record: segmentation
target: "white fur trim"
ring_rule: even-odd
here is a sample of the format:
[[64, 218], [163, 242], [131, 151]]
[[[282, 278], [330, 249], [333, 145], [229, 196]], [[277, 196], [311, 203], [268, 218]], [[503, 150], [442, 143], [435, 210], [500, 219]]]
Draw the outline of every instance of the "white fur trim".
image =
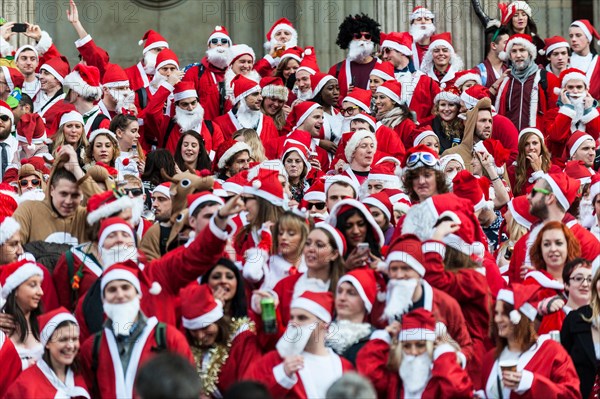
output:
[[107, 204], [101, 206], [96, 210], [88, 214], [86, 219], [89, 225], [91, 225], [97, 222], [114, 214], [122, 211], [126, 209], [133, 208], [133, 203], [131, 199], [127, 196], [123, 196]]
[[509, 304], [514, 305], [514, 293], [511, 291], [506, 289], [502, 289], [498, 291], [497, 300], [501, 300]]
[[422, 250], [424, 254], [427, 253], [436, 253], [442, 257], [443, 259], [445, 256], [446, 247], [443, 242], [433, 241], [427, 241], [422, 244]]
[[333, 80], [337, 80], [336, 78], [330, 75], [326, 75], [320, 80], [315, 88], [312, 93], [313, 98], [318, 94], [319, 94], [324, 87], [329, 81]]
[[510, 53], [512, 48], [515, 44], [522, 45], [534, 59], [537, 55], [537, 49], [535, 45], [531, 42], [525, 39], [520, 37], [514, 38], [509, 40], [506, 45], [505, 50], [506, 55], [507, 59], [510, 57]]
[[296, 128], [303, 124], [304, 121], [309, 117], [312, 112], [322, 106], [316, 103], [309, 108], [309, 109], [305, 111], [305, 113], [301, 115], [301, 116], [296, 123], [296, 124], [294, 127]]
[[428, 18], [433, 20], [435, 17], [433, 13], [428, 9], [424, 7], [419, 7], [419, 8], [411, 13], [410, 17], [410, 21], [412, 24], [412, 20], [413, 21], [419, 17], [423, 17]]
[[393, 342], [389, 334], [386, 330], [380, 329], [381, 330], [374, 330], [369, 339], [372, 340], [378, 339], [390, 344]]
[[296, 73], [300, 71], [305, 71], [309, 73], [311, 75], [315, 75], [316, 73], [317, 72], [313, 69], [309, 67], [305, 66], [302, 66], [297, 69]]
[[326, 197], [324, 192], [312, 191], [308, 192], [304, 195], [303, 199], [307, 201], [315, 201], [324, 202], [326, 201]]
[[128, 282], [132, 284], [140, 295], [141, 297], [142, 292], [139, 279], [130, 271], [125, 269], [115, 269], [111, 270], [107, 273], [103, 274], [101, 281], [101, 297], [104, 298], [104, 290], [106, 286], [111, 282], [117, 280], [123, 280]]
[[437, 103], [442, 100], [450, 102], [455, 104], [459, 104], [460, 103], [461, 97], [453, 93], [445, 91], [442, 91], [436, 95], [434, 99], [434, 103]]
[[405, 46], [406, 45], [401, 45], [400, 43], [390, 40], [384, 40], [380, 47], [381, 49], [386, 48], [388, 48], [393, 49], [406, 56], [412, 56], [412, 50]]
[[64, 84], [65, 77], [61, 76], [51, 65], [45, 64], [40, 67], [40, 70], [44, 69], [45, 70], [54, 76], [61, 84], [61, 85]]
[[332, 236], [333, 237], [336, 244], [337, 249], [340, 254], [345, 251], [345, 249], [344, 242], [337, 229], [333, 226], [326, 222], [320, 222], [314, 225], [314, 227], [323, 229], [329, 232]]
[[35, 46], [35, 48], [40, 56], [44, 54], [49, 50], [53, 43], [53, 41], [49, 34], [45, 31], [42, 31], [40, 39]]
[[0, 106], [0, 115], [5, 115], [9, 116], [9, 117], [14, 124], [14, 115], [12, 112], [12, 110], [6, 107], [2, 106]]
[[532, 387], [533, 382], [534, 378], [534, 374], [531, 371], [523, 369], [522, 371], [521, 369], [521, 379], [517, 388], [515, 391], [520, 395], [522, 395]]
[[402, 251], [393, 251], [386, 256], [386, 262], [388, 265], [392, 262], [397, 261], [403, 262], [405, 263], [418, 273], [421, 277], [425, 277], [426, 270], [422, 263], [421, 263], [409, 253]]
[[377, 123], [375, 122], [366, 115], [359, 113], [359, 114], [352, 117], [351, 121], [355, 120], [359, 120], [367, 122], [373, 129], [376, 132], [378, 129]]
[[510, 211], [513, 218], [518, 223], [524, 227], [528, 230], [530, 230], [532, 223], [530, 222], [517, 212], [516, 211], [513, 204], [512, 200], [510, 201], [509, 201], [507, 205]]
[[111, 131], [107, 129], [101, 128], [95, 130], [91, 132], [88, 138], [88, 143], [92, 144], [97, 136], [101, 134], [104, 134], [109, 136], [113, 139], [118, 142], [116, 135]]
[[588, 78], [585, 74], [577, 72], [572, 72], [567, 74], [566, 74], [561, 82], [561, 88], [565, 88], [567, 83], [571, 80], [579, 80], [583, 81], [585, 85], [589, 88], [590, 83]]
[[[0, 38], [0, 56], [4, 57], [4, 58], [8, 56], [12, 53], [13, 49], [12, 45], [6, 41], [1, 37]], [[15, 55], [15, 59], [19, 58], [18, 57], [17, 54], [19, 54], [19, 50], [18, 49]], [[37, 55], [37, 51], [33, 50], [36, 52], [36, 57]]]
[[2, 223], [0, 223], [0, 245], [4, 244], [8, 240], [16, 233], [20, 230], [20, 226], [18, 222], [12, 217], [6, 217]]
[[168, 42], [164, 41], [157, 41], [159, 42], [155, 42], [149, 45], [144, 47], [143, 52], [143, 54], [153, 49], [161, 47], [169, 48], [169, 46]]
[[250, 89], [242, 93], [238, 96], [234, 98], [233, 98], [232, 102], [234, 106], [235, 105], [241, 101], [243, 99], [249, 95], [253, 93], [258, 92], [260, 93], [262, 89], [258, 84]]
[[571, 148], [569, 152], [570, 157], [574, 157], [573, 156], [577, 150], [585, 141], [589, 140], [593, 141], [595, 146], [595, 141], [593, 137], [591, 135], [587, 134], [586, 134], [577, 139]]
[[354, 196], [356, 197], [359, 191], [359, 186], [349, 176], [343, 175], [326, 175], [324, 184], [325, 190], [325, 195], [327, 195], [328, 190], [332, 185], [340, 182], [349, 184], [354, 190]]
[[564, 290], [564, 285], [558, 281], [549, 278], [541, 272], [537, 270], [535, 270], [526, 274], [525, 279], [530, 278], [534, 279], [538, 283], [543, 287], [546, 288], [560, 290]]
[[385, 95], [391, 99], [394, 102], [398, 104], [402, 104], [404, 103], [401, 99], [398, 94], [395, 93], [388, 88], [383, 86], [379, 86], [376, 91], [376, 93], [381, 93]]
[[592, 34], [585, 24], [578, 20], [577, 20], [573, 22], [572, 21], [571, 26], [575, 26], [578, 27], [583, 30], [584, 33], [590, 44], [593, 44], [593, 36]]
[[439, 143], [439, 139], [437, 135], [431, 130], [425, 130], [415, 137], [414, 141], [413, 142], [413, 146], [417, 146], [423, 140], [427, 137], [430, 136], [436, 137]]
[[118, 231], [120, 231], [128, 233], [134, 238], [134, 234], [132, 229], [131, 226], [125, 223], [116, 223], [104, 229], [98, 240], [98, 247], [102, 247], [105, 240], [111, 233]]
[[461, 92], [460, 99], [464, 102], [467, 109], [470, 110], [474, 108], [479, 100], [474, 97], [470, 96], [466, 91], [462, 93]]
[[291, 33], [292, 37], [292, 41], [293, 41], [295, 37], [297, 40], [298, 34], [295, 28], [294, 28], [290, 25], [285, 23], [281, 23], [277, 25], [271, 30], [271, 35], [272, 36], [267, 39], [271, 40], [279, 30], [285, 30]]
[[187, 90], [174, 94], [173, 98], [175, 102], [182, 100], [186, 98], [198, 98], [198, 93], [194, 90]]
[[102, 91], [101, 86], [92, 86], [85, 82], [78, 71], [73, 71], [67, 75], [64, 79], [63, 84], [64, 87], [68, 87], [75, 92], [80, 95], [84, 97], [92, 97], [97, 100], [102, 96]]
[[[242, 193], [253, 195], [260, 197], [270, 202], [274, 205], [279, 207], [283, 207], [287, 202], [284, 198], [280, 198], [268, 192], [264, 191], [259, 188], [256, 188], [252, 186], [244, 186]], [[284, 196], [285, 198], [285, 193]]]
[[554, 50], [558, 48], [567, 47], [565, 48], [570, 48], [570, 47], [569, 43], [565, 41], [566, 42], [559, 42], [551, 45], [545, 50], [545, 54], [549, 54]]
[[590, 112], [586, 113], [581, 117], [580, 122], [584, 123], [582, 124], [587, 124], [599, 116], [600, 116], [600, 113], [599, 113], [597, 108], [593, 108]]
[[125, 87], [129, 88], [130, 86], [130, 84], [128, 80], [124, 80], [126, 81], [121, 81], [109, 82], [102, 85], [103, 87], [110, 88]]
[[91, 35], [87, 34], [84, 38], [79, 39], [75, 41], [76, 48], [78, 48], [82, 47], [86, 44], [92, 41], [92, 39]]
[[62, 126], [67, 123], [73, 122], [77, 122], [81, 124], [83, 127], [84, 123], [83, 116], [78, 112], [73, 110], [63, 115], [60, 120], [59, 126]]
[[216, 305], [213, 309], [206, 313], [202, 315], [192, 319], [188, 319], [182, 316], [182, 324], [184, 328], [191, 330], [196, 330], [201, 329], [207, 327], [211, 324], [219, 320], [224, 316], [223, 307], [220, 301], [216, 299]]
[[342, 283], [346, 282], [350, 283], [356, 290], [363, 301], [367, 313], [371, 313], [372, 308], [373, 304], [372, 304], [367, 296], [361, 283], [355, 276], [346, 274], [339, 279], [338, 284], [338, 288]]
[[401, 330], [398, 336], [399, 341], [419, 340], [434, 341], [436, 340], [436, 334], [434, 330], [430, 330], [422, 328], [414, 328], [412, 329]]
[[44, 348], [54, 332], [58, 326], [65, 321], [69, 321], [77, 325], [79, 325], [75, 317], [69, 313], [65, 312], [61, 312], [55, 316], [50, 319], [40, 333], [40, 342]]
[[329, 311], [319, 304], [309, 299], [300, 296], [293, 299], [290, 305], [290, 309], [294, 308], [298, 308], [303, 309], [311, 313], [324, 322], [329, 323], [332, 321], [332, 316]]
[[179, 65], [175, 60], [171, 59], [166, 59], [159, 64], [154, 67], [158, 74], [158, 71], [159, 69], [167, 65], [173, 65], [178, 69], [179, 69]]
[[37, 275], [43, 278], [43, 272], [41, 268], [34, 263], [26, 263], [21, 266], [6, 279], [5, 283], [2, 287], [2, 298], [6, 299], [10, 294], [13, 291], [20, 285], [26, 281], [33, 276]]
[[548, 173], [541, 177], [550, 185], [553, 193], [554, 194], [561, 205], [565, 210], [568, 210], [570, 206], [569, 202], [560, 188], [554, 180]]
[[370, 205], [376, 207], [382, 211], [386, 216], [389, 222], [390, 220], [391, 222], [391, 214], [387, 207], [380, 201], [377, 199], [373, 197], [368, 197], [361, 201], [365, 204]]
[[163, 195], [168, 198], [172, 197], [171, 196], [170, 192], [170, 188], [166, 186], [162, 185], [157, 185], [152, 192], [152, 194], [159, 193]]
[[480, 85], [482, 84], [481, 77], [479, 74], [475, 73], [468, 73], [456, 79], [456, 80], [454, 84], [456, 87], [460, 87], [466, 83], [467, 81], [472, 80], [476, 81], [476, 83]]
[[533, 127], [529, 127], [524, 129], [519, 133], [518, 140], [520, 140], [525, 134], [530, 133], [534, 133], [543, 143], [544, 139], [545, 141], [543, 133], [538, 129]]
[[[576, 115], [576, 111], [571, 107], [567, 105], [564, 105], [559, 108], [559, 113], [564, 115], [570, 118], [570, 119], [574, 119]], [[556, 87], [555, 90], [557, 89]], [[560, 89], [559, 92], [560, 94]], [[559, 93], [554, 93], [557, 94]]]
[[346, 96], [343, 100], [342, 102], [350, 102], [356, 105], [366, 112], [370, 112], [370, 106], [350, 96]]
[[448, 353], [453, 353], [457, 355], [459, 355], [458, 354], [452, 345], [447, 343], [446, 343], [439, 345], [434, 349], [433, 358], [434, 361], [438, 359], [441, 355]]
[[470, 244], [465, 242], [461, 237], [455, 234], [448, 234], [443, 240], [445, 244], [461, 252], [470, 256], [471, 255], [483, 256], [485, 253], [485, 246], [480, 242], [474, 242]]
[[216, 215], [216, 213], [210, 220], [209, 224], [209, 228], [213, 235], [217, 238], [223, 241], [227, 240], [229, 236], [227, 232], [227, 231], [221, 229], [217, 226], [215, 221]]
[[222, 207], [224, 204], [223, 199], [213, 194], [207, 194], [200, 197], [193, 201], [191, 205], [189, 207], [189, 216], [192, 216], [197, 208], [204, 203], [211, 201], [219, 203]]
[[287, 390], [291, 390], [298, 381], [298, 377], [295, 372], [290, 379], [284, 371], [283, 362], [273, 367], [272, 371], [274, 378], [279, 385]]
[[243, 187], [241, 185], [234, 183], [225, 181], [222, 185], [223, 189], [228, 192], [232, 192], [236, 194], [241, 194], [242, 192]]
[[381, 70], [375, 69], [373, 69], [370, 74], [371, 75], [379, 77], [385, 81], [392, 80], [396, 78], [385, 73]]
[[262, 280], [268, 270], [267, 261], [268, 263], [269, 254], [264, 250], [257, 247], [254, 247], [247, 250], [244, 255], [245, 259], [242, 270], [242, 274], [245, 279], [254, 283], [256, 283]]
[[377, 144], [377, 141], [374, 133], [367, 130], [359, 130], [354, 133], [348, 141], [344, 150], [344, 154], [348, 162], [352, 162], [353, 155], [360, 142], [364, 139], [368, 138], [372, 139], [376, 148]]
[[537, 315], [537, 311], [536, 308], [529, 303], [525, 302], [519, 309], [519, 311], [523, 314], [531, 321], [535, 321]]
[[283, 101], [287, 101], [289, 93], [288, 89], [284, 86], [272, 85], [268, 85], [263, 87], [261, 93], [262, 97], [266, 97], [279, 99]]
[[243, 151], [248, 151], [251, 157], [252, 153], [251, 148], [244, 142], [237, 142], [226, 151], [221, 157], [218, 162], [218, 168], [220, 169], [224, 168], [228, 160], [236, 154]]

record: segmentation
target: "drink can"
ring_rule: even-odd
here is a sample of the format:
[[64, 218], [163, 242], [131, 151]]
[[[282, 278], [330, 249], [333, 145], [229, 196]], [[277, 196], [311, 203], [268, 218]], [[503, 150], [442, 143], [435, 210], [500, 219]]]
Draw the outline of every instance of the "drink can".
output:
[[268, 334], [275, 334], [277, 331], [277, 324], [275, 308], [275, 302], [273, 298], [262, 298], [261, 301], [261, 316], [263, 323], [264, 328], [264, 332]]

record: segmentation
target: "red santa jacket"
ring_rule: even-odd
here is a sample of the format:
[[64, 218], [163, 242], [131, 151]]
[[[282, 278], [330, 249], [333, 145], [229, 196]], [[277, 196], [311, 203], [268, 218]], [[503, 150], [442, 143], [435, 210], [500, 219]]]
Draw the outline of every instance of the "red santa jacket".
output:
[[501, 142], [502, 146], [510, 151], [510, 155], [506, 165], [510, 165], [517, 160], [518, 152], [518, 131], [513, 123], [509, 119], [502, 115], [494, 114], [492, 118], [493, 119], [492, 128], [492, 138]]
[[[265, 385], [274, 398], [303, 399], [310, 399], [318, 397], [311, 393], [312, 389], [309, 382], [311, 378], [318, 378], [313, 371], [306, 369], [302, 369], [291, 379], [285, 375], [282, 364], [283, 358], [279, 355], [277, 351], [271, 351], [258, 361], [253, 364], [245, 374], [244, 379], [259, 381]], [[329, 371], [337, 376], [341, 377], [343, 373], [354, 370], [352, 364], [344, 358], [336, 354], [329, 348], [329, 356], [334, 356], [333, 363], [333, 368]]]
[[416, 113], [417, 121], [422, 125], [430, 124], [435, 116], [432, 113], [435, 96], [441, 91], [439, 85], [429, 76], [420, 71], [414, 72], [409, 88], [403, 83], [402, 89], [403, 93], [408, 91], [408, 100], [409, 108]]
[[223, 393], [232, 385], [242, 379], [244, 374], [252, 365], [255, 362], [262, 357], [261, 349], [258, 343], [256, 333], [246, 330], [241, 332], [233, 339], [227, 360], [225, 362], [221, 368], [219, 375], [217, 386], [220, 392]]
[[[279, 137], [279, 132], [276, 127], [274, 122], [271, 117], [261, 113], [261, 117], [256, 130], [265, 149], [265, 154], [269, 159], [273, 159], [277, 158], [276, 147], [277, 140]], [[233, 134], [238, 130], [243, 128], [234, 114], [231, 110], [225, 114], [215, 118], [214, 123], [219, 126], [225, 140], [229, 140], [233, 138]], [[215, 145], [213, 148], [217, 148]]]
[[595, 99], [600, 99], [600, 64], [598, 61], [598, 55], [594, 55], [591, 63], [586, 74], [588, 78], [590, 83], [590, 87], [589, 91], [591, 96]]
[[400, 124], [396, 125], [393, 129], [396, 133], [402, 142], [405, 148], [411, 148], [415, 145], [411, 141], [411, 137], [413, 132], [416, 128], [416, 124], [411, 119], [405, 118]]
[[[473, 384], [466, 371], [458, 364], [456, 354], [450, 345], [446, 344], [440, 346], [434, 350], [431, 376], [421, 396], [422, 399], [451, 398], [472, 398]], [[366, 343], [358, 353], [356, 365], [358, 372], [370, 379], [376, 390], [379, 398], [398, 399], [410, 399], [405, 396], [399, 372], [392, 372], [387, 366], [390, 350], [390, 344], [384, 339], [375, 338]], [[387, 332], [380, 330], [374, 334], [380, 333], [387, 334]]]
[[[205, 56], [201, 62], [201, 66], [194, 66], [189, 69], [182, 80], [188, 81], [192, 81], [198, 94], [200, 103], [205, 111], [204, 119], [211, 120], [229, 111], [225, 104], [225, 99], [220, 96], [218, 82], [224, 82], [224, 78], [226, 70], [219, 69], [209, 63]], [[221, 102], [224, 106], [223, 112], [221, 112]], [[223, 95], [225, 90], [223, 87]]]
[[0, 397], [4, 398], [4, 396], [10, 386], [17, 378], [21, 374], [22, 368], [22, 363], [19, 355], [13, 343], [10, 339], [4, 332], [0, 330], [0, 359], [2, 359], [2, 373], [0, 373]]
[[[350, 62], [347, 58], [329, 68], [328, 74], [337, 78], [339, 85], [339, 103], [347, 96], [349, 83], [348, 77], [350, 74], [350, 81], [355, 77], [359, 82], [355, 82], [356, 87], [358, 87], [369, 90], [368, 83], [370, 73], [375, 64], [381, 62], [378, 58], [371, 62], [372, 66], [370, 71], [361, 71], [361, 76], [357, 76], [355, 72], [352, 71], [352, 67], [356, 64], [354, 61]], [[365, 81], [363, 85], [357, 84], [359, 83], [361, 79]]]
[[[504, 398], [556, 398], [573, 399], [582, 398], [579, 389], [579, 379], [570, 356], [560, 344], [550, 339], [549, 335], [541, 335], [533, 346], [519, 357], [517, 370], [523, 373], [519, 387], [516, 391], [504, 390], [502, 394]], [[482, 379], [479, 385], [480, 393], [487, 398], [495, 398], [499, 397], [497, 382], [502, 375], [493, 349], [485, 355], [482, 371]]]
[[[125, 398], [138, 397], [134, 393], [134, 383], [137, 371], [144, 363], [154, 357], [156, 353], [153, 349], [158, 347], [155, 330], [159, 321], [154, 317], [150, 317], [140, 335], [133, 345], [131, 356], [127, 369], [123, 371], [115, 337], [113, 331], [107, 328], [103, 328], [99, 351], [97, 355], [97, 370], [92, 371], [94, 336], [89, 337], [81, 347], [81, 359], [85, 381], [95, 397], [110, 398]], [[188, 359], [194, 365], [193, 357], [185, 336], [174, 327], [167, 324], [166, 329], [166, 349], [170, 352], [178, 354]]]
[[66, 379], [68, 383], [59, 382], [50, 370], [50, 367], [41, 359], [37, 364], [25, 370], [13, 383], [6, 394], [3, 398], [8, 399], [35, 398], [53, 398], [57, 397], [84, 398], [90, 398], [87, 386], [82, 375], [73, 373], [71, 369], [68, 370]]
[[254, 68], [259, 74], [262, 77], [272, 76], [277, 66], [276, 60], [270, 55], [266, 55], [266, 56], [259, 60], [255, 63]]

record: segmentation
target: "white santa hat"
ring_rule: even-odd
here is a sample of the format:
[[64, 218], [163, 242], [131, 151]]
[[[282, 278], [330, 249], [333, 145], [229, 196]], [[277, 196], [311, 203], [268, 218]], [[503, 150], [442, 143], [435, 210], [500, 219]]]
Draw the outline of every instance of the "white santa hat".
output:
[[39, 276], [43, 278], [43, 270], [35, 263], [26, 259], [25, 259], [5, 265], [0, 269], [0, 287], [2, 287], [1, 294], [3, 300], [6, 300], [10, 293], [19, 287], [23, 283], [33, 276]]
[[534, 134], [543, 142], [544, 142], [544, 135], [539, 129], [532, 127], [529, 127], [522, 129], [518, 136], [518, 140], [520, 141], [523, 136], [529, 133], [533, 133]]
[[39, 53], [35, 47], [35, 46], [27, 44], [25, 44], [17, 49], [14, 56], [14, 60], [16, 60], [18, 59], [20, 54], [24, 51], [33, 51], [36, 57], [39, 57]]
[[237, 44], [230, 47], [231, 51], [231, 60], [229, 64], [231, 65], [238, 59], [242, 56], [245, 55], [250, 55], [252, 59], [252, 63], [254, 63], [256, 58], [254, 51], [251, 47], [245, 44]]
[[91, 132], [88, 138], [88, 143], [92, 144], [97, 136], [103, 134], [108, 136], [114, 140], [116, 142], [118, 142], [117, 138], [114, 132], [113, 132], [108, 129], [103, 128], [99, 128]]
[[348, 141], [344, 150], [344, 153], [348, 162], [352, 162], [353, 157], [356, 150], [358, 146], [363, 139], [370, 138], [377, 147], [377, 141], [374, 133], [367, 130], [359, 130], [354, 132]]
[[351, 186], [354, 190], [355, 196], [359, 193], [359, 187], [357, 183], [347, 175], [326, 175], [324, 178], [324, 191], [326, 195], [329, 189], [333, 184], [340, 183], [345, 183]]
[[84, 124], [83, 116], [78, 112], [74, 110], [68, 112], [66, 112], [62, 114], [60, 121], [59, 126], [62, 126], [68, 123], [73, 122], [77, 122], [81, 124], [81, 125], [85, 125]]

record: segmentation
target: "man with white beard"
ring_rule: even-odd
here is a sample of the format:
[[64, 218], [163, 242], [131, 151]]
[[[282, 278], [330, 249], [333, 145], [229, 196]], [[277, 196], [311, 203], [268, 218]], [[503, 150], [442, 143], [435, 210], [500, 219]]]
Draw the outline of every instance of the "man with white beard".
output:
[[412, 53], [412, 59], [415, 69], [420, 69], [423, 58], [426, 52], [428, 51], [431, 40], [431, 36], [435, 33], [436, 29], [434, 22], [435, 15], [428, 9], [422, 6], [418, 6], [414, 8], [410, 18], [410, 29], [409, 31], [413, 38]]
[[208, 48], [205, 56], [200, 63], [194, 65], [187, 69], [183, 81], [192, 81], [201, 105], [205, 111], [205, 118], [211, 120], [227, 112], [226, 96], [225, 75], [226, 71], [231, 59], [231, 49], [232, 41], [225, 27], [217, 25], [208, 39], [207, 44]]
[[380, 42], [380, 24], [365, 14], [357, 14], [346, 17], [340, 26], [336, 42], [339, 47], [344, 50], [348, 50], [347, 58], [331, 67], [328, 74], [338, 79], [340, 90], [340, 99], [344, 99], [347, 94], [350, 86], [369, 89], [369, 80], [370, 74], [376, 63], [381, 61], [371, 55], [374, 53], [375, 44]]
[[297, 46], [298, 34], [292, 23], [286, 18], [279, 18], [271, 27], [267, 33], [266, 36], [267, 41], [264, 43], [264, 47], [267, 54], [260, 60], [256, 63], [255, 68], [261, 77], [272, 76], [280, 61], [281, 56], [285, 50]]
[[118, 113], [122, 113], [122, 109], [138, 113], [134, 103], [135, 99], [135, 93], [131, 90], [128, 78], [124, 70], [119, 65], [110, 63], [106, 65], [104, 76], [102, 78], [102, 100], [98, 104], [102, 113], [112, 119]]
[[[452, 339], [445, 333], [444, 329], [437, 326], [435, 316], [430, 311], [420, 308], [405, 314], [400, 321], [395, 321], [383, 330], [375, 331], [368, 342], [359, 353], [357, 363], [359, 372], [369, 378], [373, 383], [380, 397], [402, 398], [472, 397], [473, 384], [466, 371], [460, 366], [456, 346], [452, 344]], [[392, 340], [398, 338], [398, 344], [394, 350], [390, 348]]]

